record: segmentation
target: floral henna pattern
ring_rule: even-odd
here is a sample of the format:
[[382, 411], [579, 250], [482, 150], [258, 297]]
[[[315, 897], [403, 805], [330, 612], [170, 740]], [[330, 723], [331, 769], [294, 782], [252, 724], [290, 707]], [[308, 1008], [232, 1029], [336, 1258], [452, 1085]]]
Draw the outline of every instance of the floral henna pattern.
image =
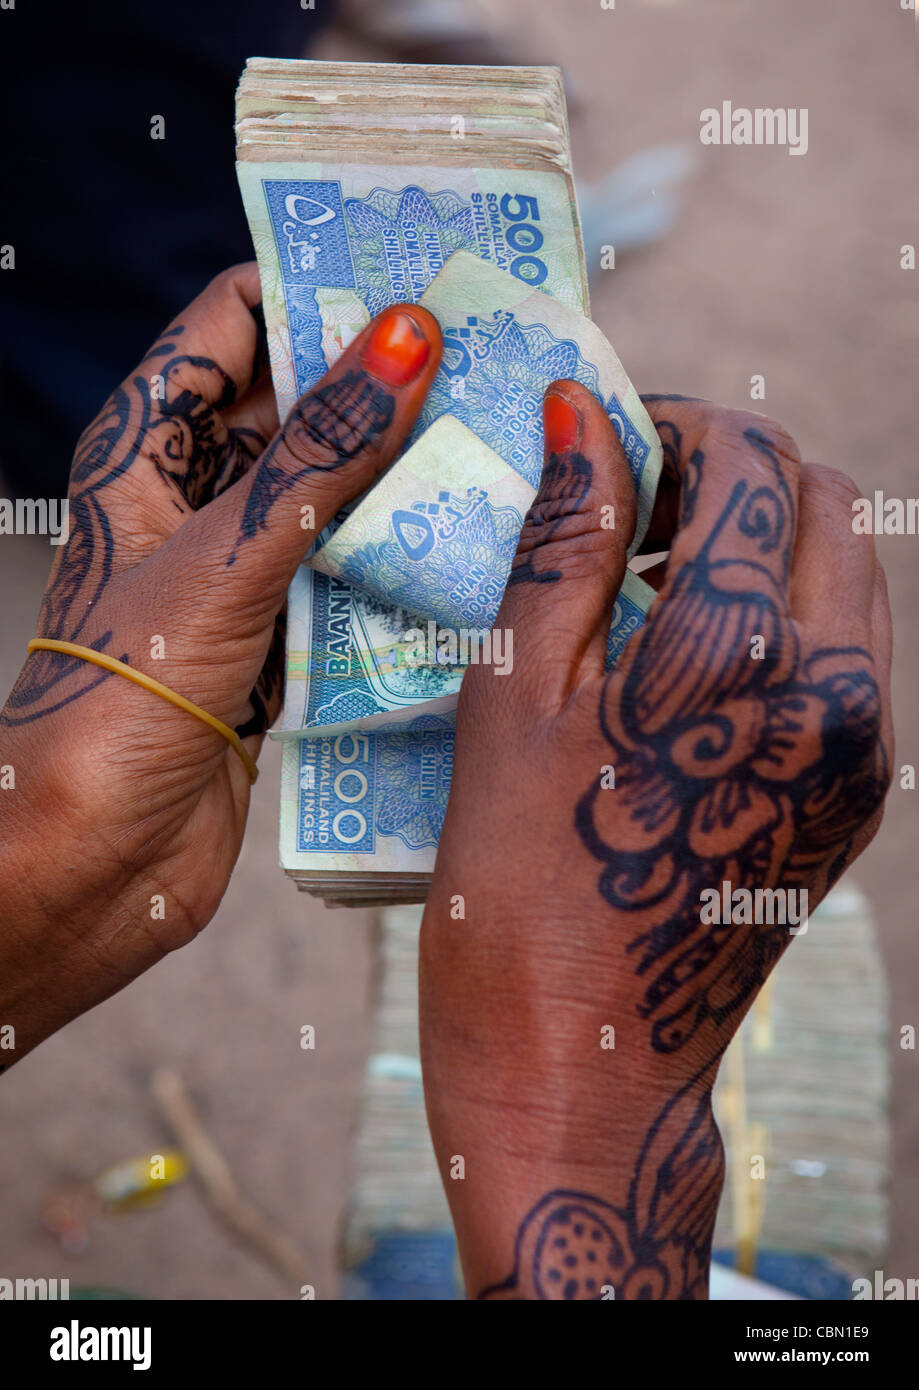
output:
[[694, 1299], [707, 1297], [712, 1236], [724, 1172], [723, 1148], [711, 1108], [711, 1090], [720, 1059], [743, 1013], [791, 938], [787, 926], [703, 922], [702, 893], [728, 883], [746, 888], [805, 890], [818, 902], [850, 860], [856, 835], [876, 817], [890, 781], [889, 759], [881, 739], [881, 699], [870, 652], [856, 645], [817, 647], [806, 639], [788, 611], [787, 592], [795, 530], [794, 502], [773, 444], [757, 427], [745, 432], [746, 441], [769, 465], [766, 486], [739, 478], [714, 525], [695, 550], [706, 454], [699, 448], [687, 459], [677, 426], [658, 424], [671, 482], [680, 475], [680, 525], [665, 593], [604, 683], [598, 718], [616, 785], [594, 784], [575, 807], [575, 824], [583, 844], [600, 863], [599, 892], [623, 922], [634, 923], [623, 948], [643, 986], [637, 1013], [650, 1024], [650, 1043], [658, 1054], [682, 1054], [679, 1077], [687, 1063], [696, 1073], [678, 1086], [645, 1135], [621, 1206], [585, 1191], [552, 1190], [532, 1207], [518, 1228], [511, 1274], [478, 1294], [482, 1299]]
[[[247, 471], [253, 458], [265, 447], [265, 441], [256, 431], [225, 429], [219, 414], [233, 404], [237, 395], [234, 382], [218, 364], [207, 357], [175, 355], [153, 368], [154, 388], [144, 377], [136, 377], [131, 385], [146, 401], [141, 450], [195, 511], [231, 486]], [[213, 404], [179, 380], [180, 374], [186, 378], [191, 367], [204, 385], [206, 377], [212, 381]], [[170, 349], [169, 338], [182, 330], [170, 330], [146, 357], [142, 365], [154, 362]]]
[[512, 1272], [504, 1281], [480, 1291], [479, 1299], [604, 1300], [706, 1299], [712, 1237], [724, 1166], [723, 1150], [706, 1089], [697, 1077], [666, 1105], [645, 1139], [624, 1208], [618, 1208], [592, 1194], [562, 1190], [549, 1191], [528, 1212], [517, 1231]]
[[[616, 792], [593, 787], [577, 806], [576, 823], [584, 844], [603, 865], [599, 890], [610, 906], [633, 917], [638, 929], [628, 948], [638, 975], [648, 980], [639, 1014], [652, 1021], [652, 1044], [658, 1052], [674, 1053], [706, 1028], [712, 1048], [722, 1050], [736, 1021], [791, 938], [785, 924], [738, 929], [732, 923], [706, 924], [700, 920], [700, 894], [725, 882], [750, 888], [807, 889], [815, 901], [828, 890], [847, 860], [853, 836], [880, 808], [891, 776], [880, 736], [881, 702], [869, 652], [855, 646], [805, 651], [783, 595], [794, 531], [790, 498], [777, 466], [774, 488], [737, 484], [715, 528], [693, 558], [680, 565], [663, 601], [604, 688], [599, 718], [616, 772]], [[684, 482], [683, 521], [692, 521], [702, 455], [696, 457]], [[751, 638], [762, 637], [762, 660], [751, 656]], [[774, 458], [765, 438], [749, 431], [765, 456]]]

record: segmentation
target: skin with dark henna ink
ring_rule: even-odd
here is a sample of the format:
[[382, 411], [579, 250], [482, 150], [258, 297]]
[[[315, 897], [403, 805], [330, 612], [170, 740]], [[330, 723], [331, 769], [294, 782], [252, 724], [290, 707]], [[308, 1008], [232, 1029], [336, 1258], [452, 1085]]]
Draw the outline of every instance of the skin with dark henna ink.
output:
[[[243, 543], [266, 527], [271, 509], [282, 495], [302, 482], [303, 478], [316, 471], [339, 468], [381, 437], [391, 425], [395, 409], [394, 395], [364, 371], [351, 369], [338, 379], [318, 389], [294, 407], [285, 430], [285, 447], [295, 449], [298, 437], [309, 445], [310, 461], [298, 470], [274, 462], [275, 450], [282, 445], [280, 440], [262, 456], [253, 481], [237, 542], [228, 562], [233, 565]], [[315, 459], [316, 445], [329, 452], [328, 460], [320, 464]]]
[[[778, 427], [750, 423], [734, 433], [740, 466], [724, 451], [688, 446], [677, 421], [657, 419], [667, 474], [678, 485], [664, 506], [680, 511], [651, 538], [674, 542], [661, 596], [618, 665], [598, 686], [599, 765], [615, 769], [615, 791], [598, 774], [573, 807], [573, 825], [581, 844], [599, 866], [597, 932], [611, 932], [613, 996], [628, 1003], [638, 1035], [660, 1060], [654, 1075], [669, 1091], [620, 1174], [611, 1174], [612, 1201], [590, 1186], [557, 1186], [532, 1203], [518, 1226], [507, 1275], [478, 1292], [482, 1299], [706, 1298], [713, 1228], [724, 1175], [723, 1149], [710, 1104], [719, 1062], [749, 1007], [801, 922], [780, 909], [738, 921], [704, 914], [704, 894], [727, 884], [762, 894], [765, 903], [822, 899], [870, 836], [891, 780], [891, 753], [884, 740], [884, 700], [878, 654], [858, 642], [833, 641], [791, 614], [792, 570], [798, 563], [799, 458]], [[854, 600], [853, 634], [860, 634], [864, 599]], [[717, 420], [719, 442], [731, 437], [731, 418]], [[528, 553], [520, 571], [530, 579]]]
[[558, 570], [538, 568], [535, 563], [541, 549], [554, 539], [565, 521], [585, 508], [592, 483], [593, 471], [590, 461], [577, 451], [567, 450], [561, 453], [552, 453], [545, 464], [539, 490], [526, 516], [517, 553], [507, 583], [511, 585], [526, 583], [555, 583], [562, 577]]
[[661, 1111], [643, 1141], [624, 1206], [617, 1207], [590, 1193], [556, 1190], [546, 1194], [528, 1211], [517, 1231], [512, 1272], [499, 1284], [488, 1286], [477, 1295], [479, 1299], [514, 1299], [523, 1283], [538, 1300], [706, 1299], [715, 1214], [724, 1174], [724, 1152], [702, 1076], [698, 1076], [672, 1098]]
[[[226, 429], [219, 414], [236, 400], [236, 386], [219, 364], [206, 356], [179, 353], [183, 325], [167, 330], [144, 358], [141, 367], [150, 370], [117, 388], [77, 444], [70, 480], [70, 538], [57, 557], [52, 577], [43, 599], [38, 628], [41, 636], [80, 643], [112, 578], [116, 542], [107, 505], [107, 488], [144, 462], [152, 464], [177, 510], [186, 514], [207, 504], [242, 477], [265, 444], [257, 431]], [[0, 721], [9, 726], [29, 723], [76, 701], [110, 677], [83, 662], [54, 653], [34, 653], [10, 695]], [[99, 651], [109, 648], [113, 634], [105, 632], [86, 644]], [[281, 666], [276, 675], [265, 678], [274, 689], [279, 685]], [[216, 400], [212, 406], [203, 393], [206, 383]], [[130, 664], [130, 652], [109, 653]]]
[[[605, 830], [603, 792], [593, 787], [577, 806], [576, 825], [585, 847], [605, 865], [598, 887], [608, 904], [642, 924], [628, 948], [638, 975], [648, 979], [641, 1015], [653, 1020], [652, 1046], [662, 1052], [678, 1051], [704, 1027], [716, 1047], [727, 1025], [737, 1019], [791, 939], [786, 925], [767, 925], [739, 934], [731, 922], [708, 926], [700, 920], [701, 892], [727, 881], [751, 888], [809, 889], [815, 898], [831, 884], [815, 881], [815, 867], [833, 844], [832, 862], [843, 861], [857, 826], [881, 805], [890, 777], [879, 735], [880, 699], [868, 652], [858, 648], [825, 648], [806, 656], [769, 568], [731, 554], [734, 533], [753, 538], [761, 555], [777, 555], [785, 579], [792, 559], [793, 509], [768, 438], [749, 430], [745, 437], [775, 468], [775, 486], [754, 488], [739, 481], [707, 540], [674, 576], [663, 611], [644, 635], [615, 698], [601, 703], [601, 725], [617, 775], [617, 812], [628, 811], [628, 850]], [[703, 456], [684, 485], [683, 520], [692, 520]], [[750, 656], [750, 635], [766, 639], [762, 661]]]

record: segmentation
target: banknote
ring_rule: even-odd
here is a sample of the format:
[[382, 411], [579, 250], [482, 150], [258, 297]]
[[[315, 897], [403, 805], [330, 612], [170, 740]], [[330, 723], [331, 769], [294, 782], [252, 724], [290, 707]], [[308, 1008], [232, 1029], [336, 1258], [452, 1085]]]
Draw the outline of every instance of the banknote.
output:
[[281, 846], [287, 871], [329, 871], [353, 879], [362, 874], [430, 875], [448, 799], [454, 757], [455, 729], [422, 715], [411, 728], [385, 735], [363, 732], [283, 742], [282, 752]]
[[[331, 871], [351, 883], [361, 874], [402, 876], [391, 896], [406, 898], [404, 880], [430, 875], [447, 805], [455, 750], [455, 726], [450, 713], [416, 714], [404, 729], [382, 733], [371, 730], [327, 731], [310, 738], [295, 737], [283, 742], [282, 761], [281, 842], [285, 869], [303, 874], [321, 872], [317, 887]], [[640, 627], [654, 593], [631, 570], [615, 602], [608, 660], [615, 660], [630, 635]]]
[[[646, 532], [660, 471], [661, 453], [658, 435], [610, 344], [588, 319], [477, 257], [457, 251], [420, 300], [438, 318], [444, 333], [444, 358], [402, 459], [344, 524], [347, 540], [326, 536], [309, 564], [329, 576], [326, 582], [298, 577], [294, 627], [283, 729], [373, 725], [383, 713], [456, 692], [460, 675], [452, 668], [393, 667], [392, 648], [408, 611], [457, 627], [489, 625], [494, 619], [522, 522], [537, 485], [543, 461], [541, 402], [546, 387], [557, 377], [577, 378], [601, 400], [620, 438], [636, 484], [638, 524], [631, 554]], [[406, 510], [420, 506], [417, 497], [390, 509], [391, 536], [375, 536], [376, 546], [353, 542], [362, 518], [387, 511], [387, 497], [412, 485], [412, 470], [422, 467], [429, 491], [424, 518], [404, 519]], [[443, 476], [452, 509], [466, 508], [462, 520], [430, 513], [439, 488], [437, 471], [466, 470], [458, 493]], [[491, 482], [488, 499], [459, 498]], [[326, 649], [330, 630], [338, 656]], [[441, 432], [435, 427], [446, 417], [452, 424]], [[352, 615], [346, 630], [340, 616], [347, 611]], [[436, 525], [440, 543], [430, 543]], [[426, 527], [429, 536], [412, 541]], [[345, 652], [343, 629], [351, 639]]]
[[475, 256], [457, 250], [420, 300], [439, 321], [445, 339], [442, 364], [423, 406], [414, 438], [447, 411], [462, 422], [536, 489], [543, 466], [542, 397], [550, 382], [560, 378], [576, 379], [596, 396], [613, 422], [632, 472], [638, 500], [636, 532], [629, 553], [634, 554], [646, 534], [663, 460], [659, 436], [615, 352], [600, 330], [581, 312]]
[[[579, 309], [587, 303], [576, 219], [566, 176], [541, 170], [414, 169], [410, 167], [239, 162], [238, 176], [259, 265], [273, 381], [281, 414], [332, 365], [373, 314], [394, 301], [417, 300], [456, 250], [468, 250], [505, 268], [517, 284], [529, 276], [563, 302]], [[368, 718], [455, 690], [459, 677], [448, 671], [395, 673], [381, 668], [373, 654], [386, 649], [403, 625], [401, 613], [304, 569], [299, 572], [291, 592], [287, 692], [282, 729], [309, 728]]]
[[457, 692], [463, 674], [459, 666], [410, 664], [403, 655], [412, 642], [406, 636], [420, 616], [397, 605], [385, 603], [334, 576], [299, 567], [288, 594], [287, 679], [281, 733], [294, 735], [330, 725], [362, 725], [365, 721]]
[[[335, 582], [346, 582], [354, 591], [399, 603], [404, 626], [398, 642], [370, 653], [356, 645], [363, 668], [384, 662], [387, 674], [400, 664], [408, 679], [442, 712], [454, 690], [437, 685], [439, 654], [457, 687], [474, 639], [482, 640], [495, 621], [523, 521], [536, 490], [455, 417], [443, 414], [373, 488], [309, 562]], [[643, 619], [654, 593], [629, 570], [619, 602], [615, 606], [608, 647], [610, 664]], [[336, 704], [350, 728], [383, 726], [383, 715], [362, 719], [355, 705], [342, 698]], [[449, 640], [460, 637], [460, 659], [453, 663]], [[424, 615], [423, 643], [415, 635], [419, 629], [412, 615]], [[430, 660], [418, 661], [419, 648]]]
[[[493, 475], [488, 483], [452, 478], [453, 511], [440, 515], [439, 544], [486, 522], [496, 531], [480, 580], [479, 608], [490, 613], [538, 471], [536, 382], [543, 370], [584, 380], [616, 417], [639, 486], [650, 488], [654, 460], [640, 458], [644, 421], [623, 374], [605, 372], [582, 338], [561, 330], [558, 319], [524, 315], [516, 338], [499, 317], [538, 291], [537, 300], [585, 316], [589, 309], [563, 90], [558, 69], [439, 67], [249, 59], [237, 93], [237, 172], [260, 270], [272, 375], [281, 415], [328, 370], [375, 313], [395, 302], [420, 299], [458, 253], [503, 272], [515, 285], [513, 302], [466, 303], [447, 293], [440, 308], [449, 346], [430, 406], [407, 445], [409, 454], [445, 414], [478, 437], [478, 478], [487, 456]], [[461, 655], [443, 660], [438, 619], [417, 612], [421, 587], [391, 593], [303, 564], [289, 594], [287, 694], [282, 736], [281, 860], [299, 887], [335, 903], [421, 900], [429, 880], [449, 790], [455, 739], [455, 703], [463, 672]], [[610, 651], [640, 624], [648, 596], [623, 588]], [[408, 642], [420, 624], [434, 656], [410, 659]], [[353, 511], [338, 517], [317, 539], [316, 554], [332, 542]], [[427, 532], [405, 519], [401, 535], [417, 552]], [[428, 576], [431, 594], [444, 588], [438, 572]], [[491, 487], [486, 500], [468, 490]]]
[[311, 567], [408, 612], [454, 628], [491, 626], [498, 608], [513, 553], [535, 489], [453, 414], [442, 414], [390, 469], [310, 559]]
[[[318, 727], [379, 727], [387, 714], [457, 694], [462, 674], [461, 661], [418, 662], [411, 633], [420, 618], [434, 617], [449, 623], [428, 601], [423, 581], [412, 585], [412, 575], [375, 574], [375, 566], [361, 539], [371, 517], [393, 516], [401, 544], [410, 547], [416, 527], [437, 524], [442, 540], [450, 519], [439, 515], [435, 499], [448, 483], [464, 512], [464, 529], [451, 550], [461, 564], [469, 557], [471, 511], [485, 527], [474, 573], [482, 573], [476, 588], [481, 600], [488, 596], [489, 625], [503, 590], [506, 554], [512, 553], [533, 490], [453, 417], [443, 417], [410, 448], [361, 504], [334, 531], [310, 562], [319, 572], [309, 581], [301, 568], [290, 595], [287, 672], [288, 690], [283, 732], [314, 732]], [[407, 509], [419, 505], [420, 490], [425, 491], [425, 515]], [[355, 552], [352, 565], [335, 563], [335, 557]], [[439, 571], [429, 563], [429, 581], [436, 580]], [[443, 487], [437, 480], [438, 471], [445, 470]]]
[[418, 300], [450, 257], [461, 250], [493, 263], [520, 282], [540, 287], [563, 304], [582, 311], [588, 305], [574, 211], [567, 182], [561, 174], [535, 170], [427, 168], [239, 161], [236, 169], [259, 266], [271, 367], [280, 414], [285, 414], [301, 394], [320, 379], [372, 316], [392, 303]]
[[[300, 663], [304, 672], [316, 671], [317, 693], [305, 692], [300, 728], [375, 726], [384, 712], [408, 709], [415, 689], [425, 701], [454, 694], [459, 677], [454, 668], [406, 666], [398, 677], [390, 665], [392, 633], [381, 631], [381, 612], [365, 617], [366, 596], [399, 605], [396, 623], [413, 611], [453, 629], [487, 627], [494, 621], [524, 516], [536, 489], [543, 462], [541, 403], [545, 388], [557, 377], [577, 378], [598, 397], [613, 422], [632, 471], [637, 493], [637, 528], [629, 553], [634, 553], [646, 532], [660, 473], [661, 449], [658, 435], [613, 349], [590, 320], [480, 259], [457, 251], [420, 300], [437, 316], [444, 333], [444, 358], [403, 457], [309, 561], [335, 585], [347, 584], [358, 591], [350, 667], [354, 681], [341, 666], [341, 682], [328, 698], [320, 695], [328, 662]], [[318, 630], [322, 630], [324, 593], [313, 588]], [[630, 581], [629, 617], [644, 590]], [[289, 704], [284, 729], [297, 727], [298, 713]], [[610, 652], [623, 644], [612, 629]]]

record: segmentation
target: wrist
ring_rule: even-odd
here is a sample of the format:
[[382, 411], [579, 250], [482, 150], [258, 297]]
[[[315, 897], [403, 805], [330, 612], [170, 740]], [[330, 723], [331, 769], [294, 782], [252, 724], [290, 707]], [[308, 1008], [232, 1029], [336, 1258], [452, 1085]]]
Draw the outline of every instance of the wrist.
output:
[[5, 1044], [0, 1050], [0, 1067], [7, 1068], [63, 1025], [124, 983], [107, 958], [105, 942], [113, 939], [125, 874], [122, 866], [94, 854], [86, 832], [79, 834], [70, 825], [69, 808], [77, 798], [61, 776], [47, 776], [46, 744], [33, 749], [13, 731], [5, 731], [0, 750], [0, 764], [14, 768], [14, 784], [0, 792], [0, 1026]]
[[555, 1105], [523, 1115], [518, 1106], [512, 1112], [459, 1104], [439, 1095], [426, 1067], [425, 1082], [435, 1148], [453, 1218], [468, 1295], [473, 1298], [558, 1299], [679, 1299], [707, 1297], [712, 1236], [724, 1178], [724, 1154], [708, 1094], [677, 1093], [651, 1117], [635, 1103], [582, 1126], [559, 1122]]
[[620, 1297], [706, 1297], [711, 1236], [723, 1181], [723, 1150], [710, 1105], [716, 1065], [694, 1054], [660, 1054], [622, 974], [609, 968], [610, 952], [591, 956], [582, 922], [578, 924], [576, 961], [564, 942], [571, 934], [532, 919], [524, 924], [492, 920], [476, 909], [471, 925], [445, 929], [432, 904], [421, 937], [421, 1044], [429, 1125], [453, 1215], [470, 1296], [506, 1281], [516, 1259], [513, 1283], [491, 1297], [611, 1297], [588, 1287], [582, 1265], [575, 1294], [541, 1268], [547, 1234], [563, 1223], [564, 1205], [583, 1199], [579, 1227], [596, 1212], [596, 1227], [616, 1257], [604, 1278]]
[[[447, 1118], [462, 1113], [471, 1124], [496, 1125], [518, 1149], [538, 1140], [552, 1147], [554, 1160], [601, 1166], [613, 1140], [621, 1146], [631, 1131], [637, 1145], [654, 1117], [698, 1068], [693, 1057], [663, 1055], [652, 1048], [651, 1031], [608, 951], [591, 956], [585, 947], [572, 967], [573, 952], [564, 946], [566, 932], [548, 933], [532, 921], [521, 927], [505, 921], [471, 927], [460, 924], [448, 931], [426, 915], [420, 942], [420, 1035], [426, 1083], [434, 1105]], [[699, 1095], [714, 1083], [706, 1072], [690, 1084]], [[546, 945], [550, 934], [561, 948]]]

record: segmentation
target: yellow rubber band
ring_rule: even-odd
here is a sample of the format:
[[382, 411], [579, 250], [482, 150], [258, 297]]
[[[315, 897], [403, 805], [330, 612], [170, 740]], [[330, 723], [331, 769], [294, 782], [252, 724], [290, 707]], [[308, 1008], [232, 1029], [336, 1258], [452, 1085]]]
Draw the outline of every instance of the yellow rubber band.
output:
[[217, 718], [155, 679], [116, 659], [83, 646], [64, 641], [37, 637], [28, 642], [27, 651], [46, 650], [60, 653], [81, 659], [124, 677], [141, 687], [161, 697], [181, 709], [193, 715], [219, 733], [231, 746], [244, 764], [253, 785], [258, 777], [258, 768], [236, 732]]

